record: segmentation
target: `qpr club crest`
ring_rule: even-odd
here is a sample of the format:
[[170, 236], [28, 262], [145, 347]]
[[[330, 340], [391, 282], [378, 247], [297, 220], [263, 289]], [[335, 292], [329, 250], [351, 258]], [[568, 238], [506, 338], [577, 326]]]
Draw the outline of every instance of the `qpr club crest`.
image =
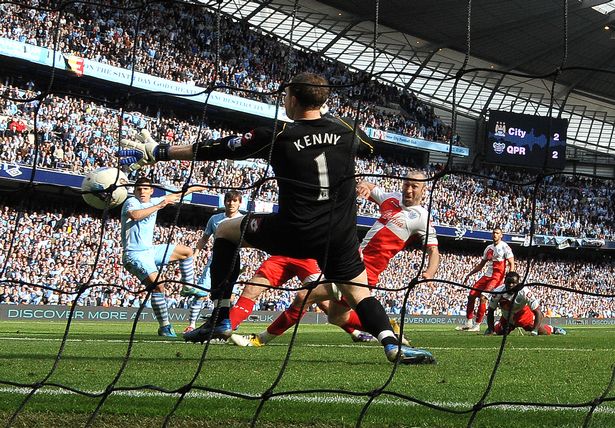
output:
[[493, 148], [495, 153], [499, 155], [503, 153], [506, 147], [506, 144], [503, 142], [497, 142], [497, 141], [493, 143]]

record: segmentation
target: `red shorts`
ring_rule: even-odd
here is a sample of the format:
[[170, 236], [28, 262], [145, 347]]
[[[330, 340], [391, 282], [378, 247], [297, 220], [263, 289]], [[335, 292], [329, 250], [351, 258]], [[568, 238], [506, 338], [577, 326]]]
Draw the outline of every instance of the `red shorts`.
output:
[[272, 256], [264, 261], [254, 274], [266, 278], [272, 287], [279, 287], [289, 280], [296, 276], [303, 282], [318, 280], [320, 275], [321, 271], [315, 259], [299, 259], [282, 256]]
[[494, 330], [496, 334], [501, 335], [508, 327], [510, 332], [515, 328], [520, 327], [527, 331], [532, 331], [534, 327], [534, 323], [535, 317], [532, 311], [529, 306], [525, 306], [525, 307], [517, 312], [513, 315], [512, 324], [509, 329], [507, 321], [505, 317], [501, 317], [498, 323], [494, 326]]
[[491, 277], [483, 276], [474, 284], [473, 289], [469, 292], [470, 296], [477, 297], [481, 296], [482, 292], [486, 291], [490, 291], [494, 289], [502, 283], [501, 278], [497, 277]]

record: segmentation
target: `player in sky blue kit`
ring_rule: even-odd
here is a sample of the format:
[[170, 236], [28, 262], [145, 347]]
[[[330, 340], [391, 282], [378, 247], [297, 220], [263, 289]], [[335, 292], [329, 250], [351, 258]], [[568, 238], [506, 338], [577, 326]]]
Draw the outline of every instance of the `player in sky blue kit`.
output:
[[[204, 235], [198, 240], [194, 254], [195, 259], [198, 254], [207, 244], [209, 240], [215, 233], [221, 223], [226, 220], [233, 218], [241, 217], [242, 215], [239, 210], [242, 200], [242, 194], [234, 189], [225, 193], [224, 198], [224, 205], [225, 211], [211, 216], [208, 221], [204, 231]], [[202, 299], [207, 293], [203, 289], [211, 289], [211, 279], [210, 274], [211, 258], [210, 256], [204, 269], [197, 282], [198, 288], [192, 287], [188, 285], [184, 285], [181, 291], [181, 295], [185, 296], [192, 295], [194, 297], [191, 303], [190, 312], [189, 325], [183, 332], [188, 333], [196, 327], [196, 323], [202, 307]]]
[[[164, 244], [154, 245], [153, 240], [157, 214], [159, 210], [178, 201], [181, 194], [171, 194], [161, 197], [152, 198], [153, 189], [151, 180], [145, 177], [140, 177], [135, 183], [134, 192], [135, 196], [127, 199], [122, 208], [121, 217], [121, 238], [123, 251], [122, 262], [127, 271], [134, 275], [148, 288], [155, 286], [151, 298], [151, 304], [156, 318], [159, 323], [158, 336], [177, 337], [169, 320], [163, 283], [154, 285], [158, 277], [159, 267], [173, 261], [179, 261], [180, 269], [183, 282], [194, 283], [193, 250], [185, 245]], [[192, 187], [186, 193], [203, 189], [199, 187]]]

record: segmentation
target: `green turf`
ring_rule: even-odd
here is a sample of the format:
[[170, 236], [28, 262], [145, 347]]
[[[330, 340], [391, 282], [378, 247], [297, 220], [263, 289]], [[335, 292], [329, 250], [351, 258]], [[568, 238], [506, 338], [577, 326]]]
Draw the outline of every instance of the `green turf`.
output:
[[[207, 391], [230, 391], [256, 398], [271, 387], [278, 375], [288, 348], [290, 334], [263, 348], [239, 348], [229, 345], [210, 345], [202, 370], [197, 373], [204, 346], [159, 339], [154, 324], [140, 323], [131, 357], [116, 386], [129, 388], [152, 385], [168, 390], [180, 388], [197, 375], [192, 393], [180, 404], [169, 426], [200, 426], [211, 427], [248, 426], [259, 404], [257, 399], [243, 399], [213, 394]], [[371, 392], [385, 385], [393, 367], [384, 357], [381, 347], [375, 344], [353, 344], [347, 335], [333, 326], [301, 326], [287, 369], [273, 392], [341, 389], [347, 393], [331, 392], [297, 393], [269, 400], [263, 406], [257, 426], [354, 426]], [[365, 414], [362, 425], [373, 427], [391, 426], [461, 427], [467, 425], [473, 408], [485, 393], [501, 343], [501, 338], [453, 331], [450, 326], [413, 326], [410, 336], [415, 345], [430, 349], [438, 359], [438, 365], [420, 366], [400, 366], [384, 394], [377, 397]], [[609, 383], [615, 360], [615, 328], [575, 327], [566, 336], [534, 337], [514, 333], [509, 337], [492, 389], [483, 402], [576, 404], [590, 402], [603, 394]], [[39, 382], [49, 373], [60, 345], [64, 324], [47, 322], [1, 322], [0, 331], [0, 424], [4, 426], [26, 395], [6, 382], [29, 384]], [[74, 324], [57, 369], [48, 381], [91, 393], [103, 391], [118, 373], [126, 353], [131, 324], [89, 323]], [[157, 392], [150, 388], [116, 392], [104, 404], [94, 426], [103, 427], [128, 426], [160, 426], [177, 401], [177, 396]], [[15, 426], [82, 426], [101, 399], [87, 397], [56, 388], [45, 387], [31, 399], [15, 422]], [[476, 415], [473, 426], [488, 427], [525, 427], [574, 427], [583, 425], [588, 409], [565, 410], [524, 406], [487, 407]], [[593, 426], [615, 427], [615, 405], [608, 401], [599, 406], [591, 421]], [[263, 326], [248, 325], [242, 331], [258, 331]], [[429, 403], [437, 408], [415, 405], [413, 400]], [[388, 393], [411, 397], [410, 401]], [[613, 400], [615, 392], [606, 395]]]

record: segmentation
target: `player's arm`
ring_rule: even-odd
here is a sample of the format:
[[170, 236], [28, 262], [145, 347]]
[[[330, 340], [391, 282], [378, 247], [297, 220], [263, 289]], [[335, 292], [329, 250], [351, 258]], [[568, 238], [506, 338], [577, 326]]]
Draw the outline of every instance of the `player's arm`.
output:
[[506, 259], [506, 262], [508, 266], [508, 272], [515, 272], [515, 264], [514, 257], [510, 257]]
[[357, 196], [358, 196], [365, 199], [369, 199], [371, 195], [372, 190], [376, 187], [376, 185], [367, 181], [362, 181], [357, 184], [356, 190], [357, 192]]
[[206, 233], [197, 241], [196, 246], [193, 254], [195, 259], [197, 255], [205, 246], [206, 246], [211, 236], [211, 235]]
[[258, 128], [241, 136], [230, 136], [215, 140], [209, 139], [198, 142], [191, 145], [177, 146], [171, 146], [167, 144], [159, 144], [153, 139], [147, 130], [143, 130], [132, 139], [121, 139], [121, 149], [116, 153], [120, 158], [120, 165], [129, 165], [133, 171], [145, 165], [150, 165], [159, 161], [182, 160], [212, 160], [231, 159], [236, 160], [250, 158], [264, 158], [269, 154], [267, 149], [273, 141], [273, 136], [271, 130], [267, 128]]
[[463, 283], [465, 284], [473, 274], [480, 272], [484, 267], [486, 264], [488, 260], [486, 259], [481, 259], [481, 261], [475, 265], [471, 271], [464, 277]]
[[150, 207], [139, 209], [131, 210], [127, 211], [127, 215], [130, 219], [135, 221], [139, 221], [147, 217], [153, 213], [167, 206], [168, 205], [176, 203], [179, 197], [178, 195], [174, 194], [169, 194], [164, 197], [159, 203], [154, 205]]
[[440, 255], [439, 250], [437, 245], [429, 245], [425, 248], [428, 256], [428, 262], [427, 269], [423, 272], [422, 277], [426, 279], [430, 279], [434, 278], [435, 274], [436, 274], [439, 267], [440, 261]]

